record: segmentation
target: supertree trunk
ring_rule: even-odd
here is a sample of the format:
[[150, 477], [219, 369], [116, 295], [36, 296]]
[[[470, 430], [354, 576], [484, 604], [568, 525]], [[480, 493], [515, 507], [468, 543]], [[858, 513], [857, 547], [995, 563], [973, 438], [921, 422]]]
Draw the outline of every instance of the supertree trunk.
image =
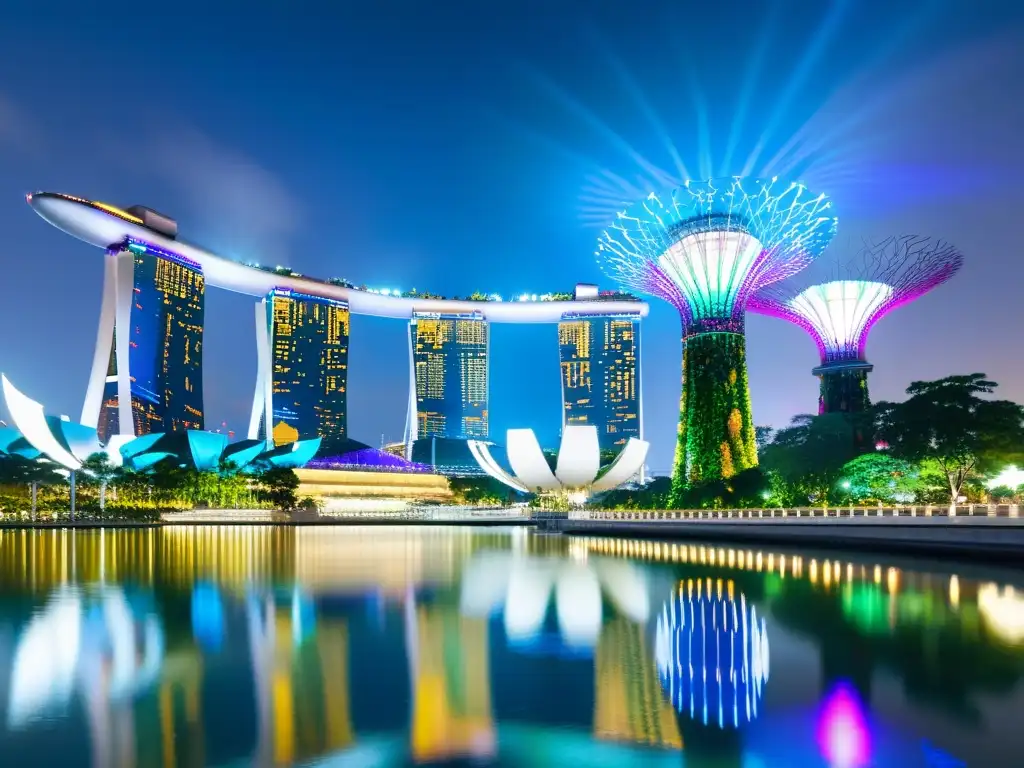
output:
[[757, 465], [756, 441], [751, 409], [745, 354], [745, 338], [743, 334], [732, 332], [707, 332], [687, 336], [683, 342], [683, 374], [680, 418], [673, 484], [673, 496], [677, 501], [683, 489], [693, 484], [708, 480], [725, 479]]
[[825, 366], [814, 370], [820, 381], [819, 413], [862, 413], [870, 409], [870, 401], [867, 378], [872, 366], [865, 365], [860, 367], [829, 368]]

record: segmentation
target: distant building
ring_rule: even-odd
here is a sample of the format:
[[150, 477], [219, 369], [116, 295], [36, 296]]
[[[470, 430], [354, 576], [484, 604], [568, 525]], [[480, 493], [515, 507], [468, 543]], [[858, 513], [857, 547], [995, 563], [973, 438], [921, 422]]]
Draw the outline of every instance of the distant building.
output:
[[462, 314], [454, 315], [415, 313], [410, 325], [410, 340], [414, 383], [415, 417], [411, 436], [413, 440], [433, 437], [482, 439], [488, 437], [488, 366], [489, 332], [488, 324], [479, 314]]
[[593, 424], [598, 428], [599, 442], [602, 451], [612, 450], [625, 444], [630, 437], [641, 438], [640, 351], [640, 315], [565, 315], [558, 328], [563, 407], [563, 426]]
[[343, 302], [286, 290], [274, 290], [257, 307], [258, 337], [262, 342], [254, 419], [258, 419], [257, 437], [267, 440], [266, 423], [270, 423], [270, 437], [275, 445], [316, 437], [324, 437], [324, 450], [330, 451], [330, 443], [344, 440], [347, 435], [347, 384], [350, 317], [348, 305]]
[[81, 422], [96, 427], [103, 442], [115, 434], [143, 434], [203, 429], [202, 351], [205, 293], [205, 279], [198, 265], [178, 255], [133, 240], [108, 252], [98, 343]]

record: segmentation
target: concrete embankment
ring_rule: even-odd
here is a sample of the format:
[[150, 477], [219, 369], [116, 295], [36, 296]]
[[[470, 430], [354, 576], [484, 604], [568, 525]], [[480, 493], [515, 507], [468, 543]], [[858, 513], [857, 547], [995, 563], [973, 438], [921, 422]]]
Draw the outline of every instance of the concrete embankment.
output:
[[996, 559], [1024, 566], [1024, 518], [966, 517], [867, 517], [811, 519], [790, 518], [764, 519], [710, 519], [631, 521], [589, 519], [571, 519], [560, 523], [561, 530], [567, 534], [620, 536], [624, 537], [718, 541], [780, 543], [792, 545], [894, 552], [922, 553]]

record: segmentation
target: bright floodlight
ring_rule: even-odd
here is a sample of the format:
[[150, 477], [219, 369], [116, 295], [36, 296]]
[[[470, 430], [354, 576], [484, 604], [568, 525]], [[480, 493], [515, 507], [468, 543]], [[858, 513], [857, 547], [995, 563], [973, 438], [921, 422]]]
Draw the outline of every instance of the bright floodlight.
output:
[[665, 195], [653, 194], [620, 214], [599, 238], [597, 256], [604, 271], [623, 286], [665, 299], [679, 310], [683, 326], [683, 390], [673, 490], [697, 481], [728, 477], [758, 464], [745, 363], [744, 315], [751, 293], [800, 271], [821, 253], [834, 235], [837, 222], [824, 195], [812, 195], [801, 185], [778, 181], [735, 178], [688, 183]]
[[819, 412], [860, 412], [868, 407], [867, 373], [873, 369], [864, 356], [868, 335], [874, 324], [892, 310], [918, 297], [951, 278], [962, 265], [962, 254], [949, 244], [923, 237], [901, 236], [866, 245], [852, 264], [845, 265], [846, 278], [808, 286], [785, 284], [774, 285], [755, 294], [749, 302], [752, 311], [789, 320], [805, 329], [817, 343], [821, 364], [812, 371], [821, 379]]

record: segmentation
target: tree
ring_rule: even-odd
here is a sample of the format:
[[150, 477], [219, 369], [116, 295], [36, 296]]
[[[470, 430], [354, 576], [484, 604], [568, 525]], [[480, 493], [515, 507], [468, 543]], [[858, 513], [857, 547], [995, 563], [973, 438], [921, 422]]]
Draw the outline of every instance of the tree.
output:
[[957, 502], [969, 480], [1014, 461], [1024, 450], [1024, 407], [1006, 400], [986, 399], [980, 396], [993, 393], [998, 385], [980, 372], [967, 375], [952, 376], [934, 381], [914, 381], [907, 389], [908, 399], [901, 403], [877, 403], [879, 437], [888, 444], [892, 456], [916, 462], [933, 460], [946, 478], [951, 514], [955, 514]]
[[763, 450], [772, 442], [775, 430], [772, 426], [755, 426], [755, 442], [759, 452]]
[[508, 504], [516, 494], [515, 490], [489, 476], [481, 477], [454, 477], [449, 479], [449, 485], [457, 503], [471, 505], [491, 506]]
[[31, 519], [35, 522], [37, 510], [37, 493], [40, 486], [64, 484], [65, 478], [60, 473], [55, 465], [43, 459], [28, 459], [14, 455], [0, 456], [0, 486], [17, 486], [26, 485], [30, 488], [31, 500]]
[[839, 487], [854, 503], [880, 502], [893, 503], [914, 500], [923, 487], [920, 474], [920, 467], [912, 462], [896, 458], [881, 452], [875, 452], [862, 455], [846, 463], [841, 471]]
[[117, 468], [111, 463], [107, 453], [96, 452], [90, 455], [82, 463], [81, 472], [88, 482], [95, 482], [99, 490], [99, 504], [101, 517], [105, 513], [106, 490], [109, 483], [117, 474]]
[[612, 509], [663, 509], [668, 508], [672, 482], [670, 477], [656, 477], [641, 487], [633, 489], [629, 488], [618, 488], [599, 494], [595, 499], [595, 503], [603, 508]]
[[256, 482], [268, 500], [281, 510], [294, 509], [296, 502], [296, 491], [300, 483], [297, 475], [291, 469], [272, 466], [261, 471], [256, 477]]
[[858, 454], [854, 438], [855, 428], [853, 421], [844, 412], [816, 415], [797, 415], [789, 426], [776, 432], [771, 443], [761, 451], [760, 465], [764, 471], [776, 474], [791, 490], [792, 503], [802, 504], [807, 501], [827, 504], [833, 494], [844, 465]]

